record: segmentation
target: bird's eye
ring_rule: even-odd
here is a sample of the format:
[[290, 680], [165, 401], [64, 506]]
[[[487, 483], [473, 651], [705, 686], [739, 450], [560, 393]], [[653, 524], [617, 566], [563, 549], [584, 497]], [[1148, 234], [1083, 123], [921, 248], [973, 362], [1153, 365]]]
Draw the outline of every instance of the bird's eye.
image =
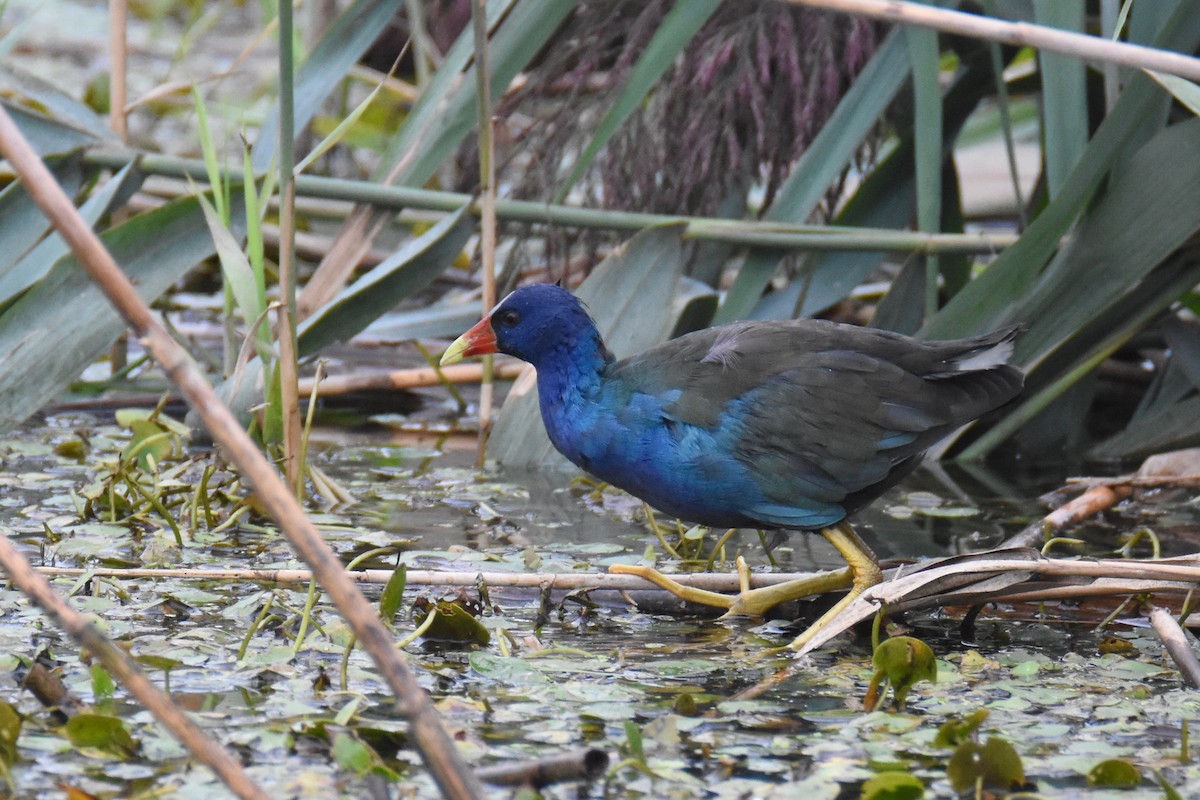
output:
[[498, 321], [503, 327], [512, 327], [519, 323], [521, 318], [519, 312], [511, 309], [502, 312], [499, 316]]

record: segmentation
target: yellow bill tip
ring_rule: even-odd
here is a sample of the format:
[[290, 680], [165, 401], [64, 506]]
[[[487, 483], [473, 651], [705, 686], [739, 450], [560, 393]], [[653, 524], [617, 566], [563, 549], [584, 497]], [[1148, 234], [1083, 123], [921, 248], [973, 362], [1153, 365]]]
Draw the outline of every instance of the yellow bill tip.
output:
[[455, 340], [443, 353], [440, 360], [440, 366], [448, 366], [462, 361], [469, 346], [466, 333]]

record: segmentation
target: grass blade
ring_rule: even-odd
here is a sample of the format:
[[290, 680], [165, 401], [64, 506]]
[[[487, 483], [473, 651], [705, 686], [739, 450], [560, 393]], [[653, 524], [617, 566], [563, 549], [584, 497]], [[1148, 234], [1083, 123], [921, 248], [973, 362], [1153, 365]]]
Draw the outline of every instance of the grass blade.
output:
[[[0, 241], [4, 241], [4, 248], [0, 250], [0, 279], [49, 231], [49, 223], [20, 181], [13, 181], [0, 194]], [[56, 179], [67, 195], [75, 197], [83, 182], [83, 170], [77, 158], [69, 158], [50, 165]]]
[[[1043, 141], [1047, 185], [1051, 199], [1055, 197], [1082, 155], [1088, 139], [1088, 116], [1085, 65], [1079, 58], [1041, 50], [1038, 55], [1042, 87]], [[1040, 24], [1078, 32], [1084, 29], [1084, 5], [1079, 3], [1064, 3], [1057, 0], [1034, 0], [1035, 20]]]
[[[470, 56], [473, 49], [472, 32], [468, 29], [454, 44], [387, 150], [375, 178], [394, 171], [396, 183], [419, 186], [426, 182], [475, 127], [476, 89]], [[502, 0], [488, 4], [488, 23], [493, 32], [489, 40], [492, 72], [490, 89], [493, 97], [501, 97], [512, 80], [538, 53], [575, 4], [562, 0]]]
[[409, 242], [391, 257], [371, 270], [304, 321], [300, 327], [298, 344], [301, 355], [308, 355], [330, 343], [347, 340], [400, 301], [426, 286], [453, 262], [474, 229], [474, 220], [464, 208], [440, 221], [421, 236]]
[[[947, 338], [994, 329], [1011, 317], [1018, 293], [1029, 287], [1059, 246], [1062, 238], [1083, 211], [1128, 144], [1142, 131], [1144, 124], [1159, 124], [1152, 112], [1159, 100], [1148, 76], [1139, 74], [1133, 76], [1113, 111], [1095, 132], [1084, 153], [1054, 199], [1030, 225], [1018, 242], [1007, 248], [990, 267], [965, 287], [922, 328], [922, 335], [931, 338]], [[1156, 45], [1167, 49], [1190, 52], [1200, 41], [1200, 3], [1183, 3], [1163, 27]]]
[[[61, 259], [43, 279], [0, 316], [0, 429], [9, 429], [25, 419], [71, 382], [110, 345], [125, 328], [125, 322], [105, 300], [104, 295], [70, 255]], [[101, 238], [116, 260], [122, 265], [144, 299], [157, 298], [198, 262], [213, 255], [215, 248], [197, 200], [187, 197], [136, 217], [104, 233]]]
[[[939, 56], [937, 34], [933, 30], [910, 27], [905, 30], [912, 69], [915, 108], [913, 134], [917, 221], [919, 230], [936, 233], [940, 227], [942, 192], [942, 183], [943, 133], [941, 95], [939, 87]], [[925, 255], [924, 316], [928, 319], [936, 312], [938, 293], [938, 257], [934, 254]]]
[[[69, 247], [59, 234], [54, 233], [43, 240], [15, 265], [0, 275], [0, 303], [6, 303], [45, 277], [57, 261], [69, 252]], [[129, 164], [95, 192], [78, 210], [87, 223], [94, 226], [101, 218], [126, 202], [132, 194], [139, 189], [145, 176]]]

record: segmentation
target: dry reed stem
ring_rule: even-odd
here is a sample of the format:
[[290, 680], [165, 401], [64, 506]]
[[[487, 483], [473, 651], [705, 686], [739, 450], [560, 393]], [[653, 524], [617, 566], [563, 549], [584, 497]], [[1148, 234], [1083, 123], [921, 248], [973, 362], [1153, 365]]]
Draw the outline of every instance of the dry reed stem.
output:
[[[322, 397], [339, 396], [367, 390], [395, 390], [437, 386], [444, 382], [455, 383], [474, 383], [481, 379], [483, 372], [482, 364], [473, 363], [441, 367], [440, 371], [433, 368], [410, 368], [398, 370], [357, 373], [324, 377], [320, 384], [318, 393]], [[514, 380], [526, 368], [525, 364], [515, 361], [501, 361], [494, 366], [494, 377], [504, 380]], [[301, 378], [300, 391], [302, 395], [311, 394], [312, 378]]]
[[110, 125], [122, 142], [128, 142], [127, 99], [127, 67], [128, 53], [126, 33], [127, 17], [127, 0], [109, 0], [109, 28], [110, 72], [109, 91], [110, 111], [109, 115]]
[[1149, 615], [1152, 625], [1168, 653], [1179, 669], [1185, 682], [1192, 688], [1200, 688], [1200, 663], [1186, 633], [1171, 613], [1164, 608], [1154, 608]]
[[[495, 258], [497, 234], [495, 149], [490, 86], [491, 69], [488, 41], [486, 0], [472, 0], [472, 25], [476, 67], [477, 109], [480, 173], [480, 210], [481, 224], [480, 257], [482, 290], [481, 301], [481, 318], [489, 313], [497, 301]], [[477, 464], [483, 466], [486, 455], [486, 446], [492, 423], [494, 394], [493, 357], [484, 356], [480, 398], [478, 408], [479, 432]]]
[[1117, 484], [1095, 485], [1044, 517], [1042, 526], [1051, 530], [1059, 530], [1069, 525], [1076, 523], [1110, 508], [1130, 495], [1132, 491], [1128, 485]]
[[1016, 46], [1026, 46], [1095, 61], [1120, 64], [1136, 68], [1162, 72], [1200, 81], [1200, 59], [1178, 53], [1027, 23], [1006, 21], [958, 11], [898, 0], [787, 0], [793, 4], [870, 17], [884, 21], [929, 28], [976, 38], [997, 41]]

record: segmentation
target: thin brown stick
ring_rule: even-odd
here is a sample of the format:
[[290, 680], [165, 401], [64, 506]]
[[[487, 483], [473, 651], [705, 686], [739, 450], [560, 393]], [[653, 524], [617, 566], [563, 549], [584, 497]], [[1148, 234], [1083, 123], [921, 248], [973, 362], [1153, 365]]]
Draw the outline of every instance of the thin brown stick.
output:
[[[110, 126], [123, 143], [128, 143], [128, 112], [126, 108], [127, 90], [127, 62], [128, 58], [127, 37], [127, 0], [109, 0], [109, 50], [110, 64], [109, 97], [110, 108], [109, 113]], [[121, 372], [127, 366], [128, 346], [128, 334], [123, 332], [113, 344], [110, 351], [110, 365], [113, 373]], [[117, 212], [118, 219], [127, 212]]]
[[443, 793], [450, 798], [476, 798], [483, 794], [479, 783], [463, 763], [426, 693], [422, 690], [377, 614], [346, 574], [341, 563], [306, 516], [293, 495], [187, 355], [157, 319], [93, 231], [82, 218], [5, 110], [0, 106], [0, 149], [37, 203], [71, 247], [83, 267], [129, 323], [167, 375], [177, 385], [231, 461], [239, 467], [288, 538], [298, 556], [308, 563], [395, 695], [410, 725], [412, 738]]
[[1115, 478], [1077, 477], [1067, 478], [1065, 485], [1075, 487], [1079, 486], [1092, 488], [1099, 487], [1148, 488], [1200, 488], [1200, 476], [1194, 475], [1128, 475]]
[[[985, 553], [922, 565], [915, 573], [910, 566], [886, 571], [885, 584], [893, 589], [888, 601], [889, 610], [904, 611], [932, 606], [999, 601], [1024, 602], [1158, 592], [1181, 594], [1200, 585], [1200, 558], [1195, 556], [1151, 561], [1129, 560], [1082, 561], [1069, 559], [988, 559]], [[656, 592], [639, 576], [610, 573], [523, 573], [433, 570], [410, 570], [406, 573], [409, 586], [470, 588], [482, 582], [492, 589], [516, 589], [566, 591]], [[106, 568], [40, 567], [42, 575], [75, 578], [88, 575], [121, 579], [168, 579], [260, 582], [278, 584], [307, 583], [313, 578], [309, 570]], [[736, 593], [740, 588], [738, 575], [731, 573], [673, 574], [672, 579], [685, 586], [711, 592]], [[754, 573], [749, 577], [751, 589], [812, 577], [813, 573]], [[361, 584], [385, 584], [392, 576], [391, 570], [350, 571], [347, 577]], [[1027, 577], [993, 591], [984, 583], [988, 574], [1009, 575], [1023, 572]], [[958, 587], [934, 583], [947, 577], [960, 579]], [[923, 576], [935, 569], [942, 570], [926, 581]], [[934, 591], [914, 592], [932, 584]]]
[[[438, 371], [432, 368], [411, 368], [399, 370], [328, 376], [321, 381], [319, 391], [320, 397], [330, 397], [371, 390], [394, 390], [436, 386], [443, 384], [438, 375]], [[447, 383], [471, 383], [480, 381], [483, 371], [481, 363], [453, 365], [441, 368], [441, 375]], [[497, 362], [493, 376], [503, 380], [513, 380], [526, 368], [523, 363], [515, 361]], [[302, 378], [300, 382], [301, 395], [311, 394], [312, 379]]]
[[[87, 648], [112, 676], [128, 689], [197, 759], [209, 767], [227, 787], [239, 797], [266, 800], [270, 796], [246, 775], [239, 760], [201, 730], [141, 670], [128, 655], [69, 605], [32, 566], [7, 537], [0, 535], [0, 564], [11, 581], [61, 628], [83, 647]], [[5, 112], [0, 119], [0, 131], [10, 122]]]
[[1130, 496], [1134, 489], [1167, 487], [1184, 488], [1200, 488], [1200, 475], [1151, 475], [1130, 474], [1114, 478], [1074, 477], [1066, 479], [1065, 485], [1071, 487], [1086, 487], [1084, 492], [1048, 514], [1041, 520], [1028, 526], [1002, 543], [1000, 548], [1040, 547], [1050, 532], [1062, 529], [1108, 509]]
[[[480, 380], [482, 366], [477, 363], [465, 363], [441, 368], [442, 381], [438, 377], [438, 372], [432, 368], [411, 368], [387, 371], [376, 371], [324, 377], [320, 383], [320, 397], [340, 396], [365, 391], [389, 391], [437, 386], [446, 383], [474, 383]], [[83, 410], [114, 409], [129, 407], [155, 407], [162, 399], [162, 393], [108, 395], [48, 405], [41, 410], [46, 414]], [[515, 380], [527, 366], [521, 362], [506, 360], [497, 363], [495, 375], [500, 380]], [[311, 395], [313, 378], [300, 378], [299, 390], [302, 397]], [[172, 403], [179, 398], [171, 397]]]
[[[1020, 571], [1059, 579], [1099, 578], [1200, 583], [1200, 555], [1154, 560], [1117, 559], [1087, 560], [1042, 558], [1029, 551], [999, 552], [990, 551], [888, 570], [880, 587], [893, 586], [901, 581], [928, 581], [948, 575], [997, 573]], [[465, 570], [459, 571], [409, 569], [406, 574], [409, 585], [470, 586], [481, 580], [491, 586], [523, 588], [634, 590], [650, 586], [639, 576], [610, 573], [519, 573]], [[173, 578], [207, 580], [240, 580], [288, 583], [310, 581], [314, 576], [309, 570], [110, 568], [39, 567], [43, 575], [77, 577], [85, 575], [120, 578]], [[673, 579], [685, 585], [716, 591], [738, 591], [738, 575], [732, 573], [672, 574]], [[750, 588], [772, 585], [813, 576], [813, 572], [751, 573]], [[389, 569], [342, 572], [345, 579], [363, 583], [386, 583], [393, 573]], [[882, 595], [878, 586], [872, 593]]]
[[1164, 608], [1154, 608], [1150, 614], [1151, 623], [1168, 653], [1179, 668], [1185, 682], [1192, 688], [1200, 688], [1200, 663], [1185, 633], [1171, 613]]
[[594, 780], [600, 777], [608, 767], [609, 757], [604, 751], [593, 748], [586, 748], [543, 758], [509, 764], [502, 764], [480, 769], [477, 774], [483, 782], [495, 785], [512, 786], [525, 786], [537, 789], [556, 783], [575, 781]]
[[1115, 484], [1094, 486], [1049, 514], [1043, 520], [1043, 525], [1052, 530], [1058, 530], [1092, 516], [1110, 508], [1131, 494], [1129, 485]]
[[1010, 22], [968, 13], [898, 0], [787, 0], [794, 4], [869, 17], [885, 21], [917, 26], [1020, 46], [1026, 46], [1102, 62], [1110, 62], [1138, 68], [1158, 71], [1200, 81], [1200, 60], [1186, 55], [1139, 45], [1112, 41], [1096, 37], [1023, 22]]

